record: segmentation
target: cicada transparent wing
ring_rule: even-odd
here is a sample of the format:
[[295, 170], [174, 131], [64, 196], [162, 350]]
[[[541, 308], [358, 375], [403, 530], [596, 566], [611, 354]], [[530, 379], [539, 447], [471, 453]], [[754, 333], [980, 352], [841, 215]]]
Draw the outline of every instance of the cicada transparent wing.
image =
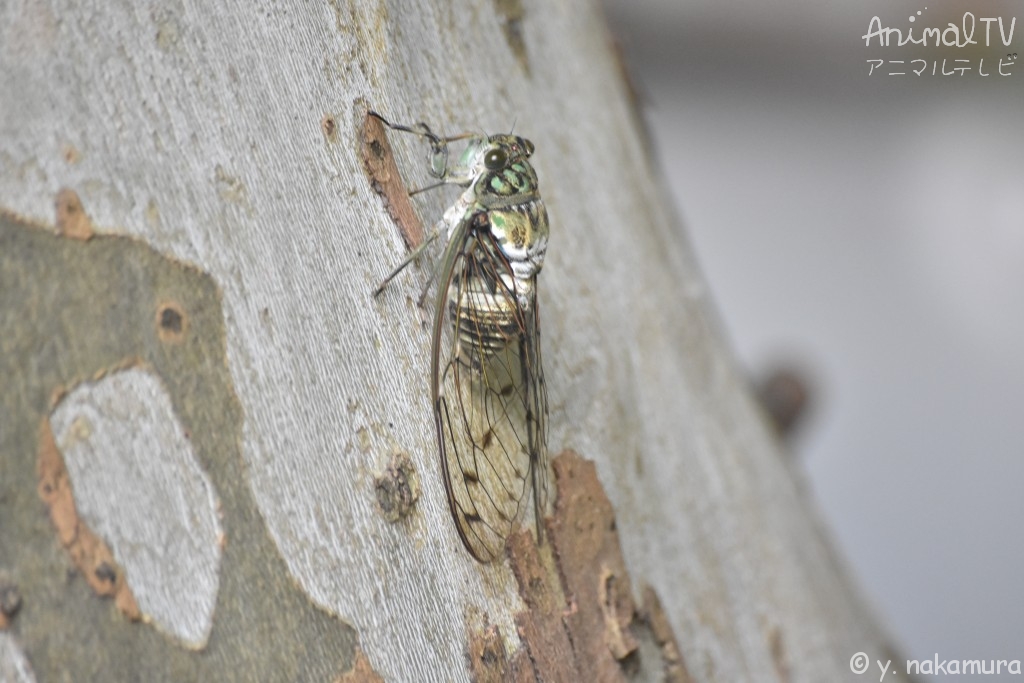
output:
[[546, 418], [547, 402], [540, 355], [535, 278], [517, 278], [493, 235], [485, 228], [489, 215], [485, 210], [462, 222], [452, 233], [443, 260], [435, 312], [433, 344], [432, 393], [448, 502], [460, 536], [470, 553], [481, 562], [489, 562], [502, 554], [506, 540], [533, 504], [539, 539], [547, 494]]
[[[485, 563], [501, 555], [507, 538], [523, 519], [532, 499], [539, 541], [548, 493], [547, 434], [547, 398], [541, 362], [536, 284], [545, 256], [549, 230], [547, 213], [538, 191], [537, 175], [529, 161], [535, 146], [527, 139], [510, 134], [437, 136], [423, 123], [412, 126], [391, 123], [375, 112], [367, 112], [389, 128], [417, 135], [430, 143], [430, 174], [442, 185], [452, 184], [465, 188], [425, 242], [417, 248], [376, 288], [375, 295], [444, 231], [448, 239], [439, 271], [432, 341], [432, 399], [448, 503], [460, 537], [472, 556]], [[467, 139], [466, 147], [457, 162], [449, 163], [448, 143]]]

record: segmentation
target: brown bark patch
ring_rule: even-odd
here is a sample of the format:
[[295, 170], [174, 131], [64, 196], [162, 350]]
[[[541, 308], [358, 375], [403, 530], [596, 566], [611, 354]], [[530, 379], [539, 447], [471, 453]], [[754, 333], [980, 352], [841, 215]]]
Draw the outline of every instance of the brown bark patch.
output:
[[498, 683], [509, 679], [509, 663], [503, 641], [496, 627], [490, 624], [482, 632], [471, 634], [468, 644], [468, 652], [472, 680], [481, 683]]
[[[37, 460], [38, 494], [49, 510], [50, 518], [56, 530], [58, 539], [95, 594], [101, 597], [114, 597], [116, 607], [129, 619], [136, 620], [141, 618], [141, 613], [128, 585], [123, 572], [117, 565], [109, 548], [78, 516], [68, 475], [62, 455], [57, 447], [48, 418], [44, 418], [40, 428]], [[86, 424], [74, 428], [87, 429]]]
[[598, 479], [594, 464], [568, 451], [553, 462], [558, 489], [553, 516], [548, 526], [567, 594], [574, 597], [577, 609], [566, 618], [575, 643], [582, 676], [587, 680], [612, 680], [620, 671], [620, 662], [636, 651], [638, 645], [631, 631], [635, 610], [629, 578], [621, 552], [613, 509]]
[[[613, 509], [599, 481], [593, 464], [568, 450], [553, 460], [558, 490], [553, 516], [545, 521], [550, 544], [537, 547], [529, 531], [521, 531], [510, 537], [506, 553], [527, 609], [514, 617], [523, 646], [509, 658], [495, 626], [488, 626], [482, 633], [470, 634], [469, 651], [473, 680], [616, 681], [663, 679], [672, 683], [689, 683], [690, 679], [670, 623], [653, 588], [643, 590], [643, 609], [638, 611], [622, 555]], [[641, 639], [649, 654], [661, 653], [640, 661]]]
[[74, 239], [88, 240], [95, 234], [90, 220], [85, 212], [81, 201], [77, 193], [65, 187], [58, 192], [55, 199], [56, 225], [58, 234]]
[[501, 21], [501, 25], [507, 44], [527, 76], [531, 75], [531, 67], [523, 32], [523, 21], [525, 14], [522, 0], [495, 0], [495, 7]]
[[771, 655], [778, 679], [783, 683], [787, 683], [791, 680], [789, 663], [782, 631], [779, 627], [773, 626], [769, 631], [769, 642]]
[[412, 205], [407, 187], [400, 174], [382, 122], [374, 116], [367, 114], [364, 120], [361, 138], [361, 154], [373, 189], [382, 199], [386, 210], [399, 229], [407, 248], [414, 249], [424, 241], [424, 229]]
[[321, 119], [321, 127], [325, 137], [329, 143], [333, 143], [337, 142], [338, 136], [338, 129], [336, 120], [332, 115], [328, 114]]
[[355, 650], [353, 668], [335, 679], [335, 683], [384, 683], [384, 678], [374, 670], [364, 652], [357, 646]]
[[642, 621], [649, 629], [661, 653], [665, 683], [688, 683], [692, 680], [688, 672], [670, 623], [662, 607], [659, 597], [652, 587], [644, 586], [642, 593], [643, 606], [640, 615]]
[[164, 301], [157, 306], [156, 319], [156, 329], [158, 338], [165, 343], [177, 344], [183, 341], [187, 332], [189, 321], [188, 315], [182, 306], [174, 301]]
[[471, 634], [468, 645], [468, 654], [470, 662], [471, 679], [476, 683], [499, 683], [507, 681], [518, 683], [531, 683], [536, 681], [532, 666], [526, 652], [520, 649], [512, 660], [508, 658], [503, 639], [495, 626], [489, 624], [480, 632]]
[[516, 615], [515, 619], [519, 636], [524, 643], [537, 679], [543, 681], [581, 680], [573, 641], [565, 617], [570, 610], [555, 567], [549, 554], [544, 563], [538, 548], [529, 532], [523, 530], [509, 538], [508, 553], [513, 572], [517, 580], [520, 594], [529, 609]]
[[17, 586], [5, 576], [0, 575], [0, 630], [4, 630], [9, 627], [11, 621], [20, 609], [22, 602], [21, 595]]
[[70, 165], [74, 165], [80, 162], [81, 158], [81, 153], [74, 145], [66, 144], [63, 148], [63, 155], [65, 162]]

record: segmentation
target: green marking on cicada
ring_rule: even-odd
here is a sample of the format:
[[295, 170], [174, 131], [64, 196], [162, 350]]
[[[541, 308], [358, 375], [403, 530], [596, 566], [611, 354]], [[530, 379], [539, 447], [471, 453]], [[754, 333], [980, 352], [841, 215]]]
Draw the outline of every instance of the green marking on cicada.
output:
[[[548, 490], [547, 427], [547, 396], [541, 359], [537, 280], [545, 256], [549, 230], [546, 210], [537, 189], [537, 178], [529, 159], [535, 149], [530, 141], [513, 134], [437, 136], [424, 123], [408, 126], [390, 123], [374, 112], [369, 113], [391, 129], [415, 134], [430, 144], [429, 169], [438, 185], [452, 184], [465, 188], [422, 244], [384, 280], [377, 293], [442, 233], [447, 245], [428, 283], [436, 281], [432, 332], [431, 395], [445, 487], [450, 510], [463, 544], [478, 561], [491, 562], [503, 552], [506, 539], [524, 519], [531, 497], [537, 535], [540, 540]], [[449, 165], [448, 144], [466, 139], [466, 148], [455, 165]]]

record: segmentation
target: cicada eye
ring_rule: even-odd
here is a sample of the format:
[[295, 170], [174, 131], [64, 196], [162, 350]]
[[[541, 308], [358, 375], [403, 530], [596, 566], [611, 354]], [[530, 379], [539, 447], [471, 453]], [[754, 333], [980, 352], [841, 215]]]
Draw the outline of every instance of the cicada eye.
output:
[[502, 169], [505, 165], [507, 161], [507, 154], [502, 148], [496, 148], [487, 152], [484, 158], [484, 163], [487, 169], [493, 171]]

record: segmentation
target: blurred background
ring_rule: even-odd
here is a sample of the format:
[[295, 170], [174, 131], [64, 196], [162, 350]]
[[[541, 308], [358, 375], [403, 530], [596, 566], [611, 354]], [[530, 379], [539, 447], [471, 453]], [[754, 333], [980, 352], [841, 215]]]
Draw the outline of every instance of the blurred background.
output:
[[[607, 15], [651, 129], [653, 147], [736, 353], [756, 384], [781, 397], [805, 395], [807, 407], [786, 438], [853, 577], [907, 659], [1024, 659], [1024, 546], [1021, 536], [1024, 502], [1024, 155], [1024, 4], [1006, 2], [830, 3], [691, 0], [605, 0]], [[964, 47], [864, 46], [871, 18], [904, 32], [962, 23], [965, 10], [976, 15], [975, 45]], [[1002, 17], [1007, 35], [1015, 12], [1022, 15], [1006, 47], [994, 22], [987, 47], [982, 17]], [[909, 74], [914, 58], [927, 60], [921, 76]], [[962, 75], [942, 76], [944, 68], [971, 67]], [[870, 59], [887, 61], [869, 76]]]

